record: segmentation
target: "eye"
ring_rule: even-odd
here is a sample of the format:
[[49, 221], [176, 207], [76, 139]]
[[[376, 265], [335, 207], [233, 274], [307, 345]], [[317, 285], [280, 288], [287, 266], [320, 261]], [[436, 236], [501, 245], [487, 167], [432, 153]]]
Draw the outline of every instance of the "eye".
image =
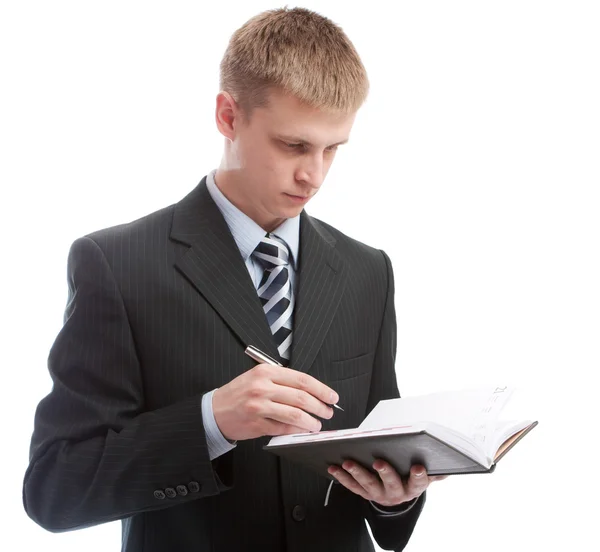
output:
[[[303, 150], [305, 149], [305, 145], [301, 143], [287, 143], [283, 142], [286, 147], [287, 148], [291, 150], [295, 149], [299, 149]], [[334, 145], [336, 146], [331, 146], [325, 149], [326, 152], [331, 153], [335, 152], [338, 148], [338, 145]]]

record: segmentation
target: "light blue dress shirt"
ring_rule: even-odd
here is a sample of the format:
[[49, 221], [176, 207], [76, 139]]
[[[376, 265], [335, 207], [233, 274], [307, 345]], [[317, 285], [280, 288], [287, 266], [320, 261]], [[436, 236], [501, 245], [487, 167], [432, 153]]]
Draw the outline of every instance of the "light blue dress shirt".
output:
[[[212, 198], [221, 212], [230, 230], [239, 249], [256, 289], [257, 290], [263, 275], [264, 269], [251, 254], [267, 232], [228, 200], [218, 187], [215, 180], [216, 168], [207, 175], [207, 188]], [[202, 413], [209, 454], [211, 460], [227, 452], [236, 446], [223, 436], [215, 420], [212, 407], [213, 390], [202, 397]], [[296, 273], [298, 264], [300, 215], [287, 219], [272, 232], [288, 245], [291, 256], [291, 261], [289, 267], [290, 281], [295, 294], [297, 283]]]

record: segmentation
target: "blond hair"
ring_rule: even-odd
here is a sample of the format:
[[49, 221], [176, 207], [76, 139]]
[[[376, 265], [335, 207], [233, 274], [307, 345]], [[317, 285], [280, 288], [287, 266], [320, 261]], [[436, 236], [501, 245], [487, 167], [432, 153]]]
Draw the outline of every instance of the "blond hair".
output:
[[291, 9], [286, 7], [261, 12], [249, 20], [232, 35], [220, 65], [220, 90], [227, 91], [235, 99], [248, 122], [255, 107], [268, 107], [269, 91], [274, 88], [293, 95], [309, 106], [328, 112], [348, 114], [356, 112], [366, 100], [369, 88], [367, 73], [352, 43], [341, 28], [329, 19], [313, 11], [298, 7]]

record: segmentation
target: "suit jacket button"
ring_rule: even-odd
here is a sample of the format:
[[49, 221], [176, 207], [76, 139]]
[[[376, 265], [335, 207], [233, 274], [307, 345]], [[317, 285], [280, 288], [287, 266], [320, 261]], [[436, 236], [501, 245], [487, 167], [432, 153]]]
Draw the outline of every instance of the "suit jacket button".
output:
[[174, 488], [166, 488], [165, 491], [166, 496], [169, 498], [174, 498], [178, 495], [177, 494]]
[[301, 505], [295, 505], [292, 511], [292, 517], [294, 520], [299, 522], [304, 520], [306, 516], [306, 509]]
[[188, 494], [188, 490], [186, 486], [184, 485], [178, 485], [176, 488], [177, 493], [182, 496], [186, 496]]
[[187, 484], [189, 485], [187, 486], [190, 492], [195, 493], [199, 492], [200, 490], [200, 486], [197, 482], [193, 481]]
[[154, 497], [161, 500], [164, 499], [165, 499], [166, 495], [165, 494], [162, 490], [155, 490], [154, 493]]

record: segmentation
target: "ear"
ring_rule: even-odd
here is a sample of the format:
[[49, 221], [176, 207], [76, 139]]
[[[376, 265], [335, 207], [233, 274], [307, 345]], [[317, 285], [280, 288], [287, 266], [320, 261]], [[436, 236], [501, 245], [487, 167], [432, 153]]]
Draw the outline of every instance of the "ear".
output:
[[231, 95], [225, 91], [220, 91], [217, 95], [216, 99], [215, 120], [219, 131], [227, 138], [233, 141], [235, 137], [235, 126], [240, 123], [241, 116], [239, 107]]

